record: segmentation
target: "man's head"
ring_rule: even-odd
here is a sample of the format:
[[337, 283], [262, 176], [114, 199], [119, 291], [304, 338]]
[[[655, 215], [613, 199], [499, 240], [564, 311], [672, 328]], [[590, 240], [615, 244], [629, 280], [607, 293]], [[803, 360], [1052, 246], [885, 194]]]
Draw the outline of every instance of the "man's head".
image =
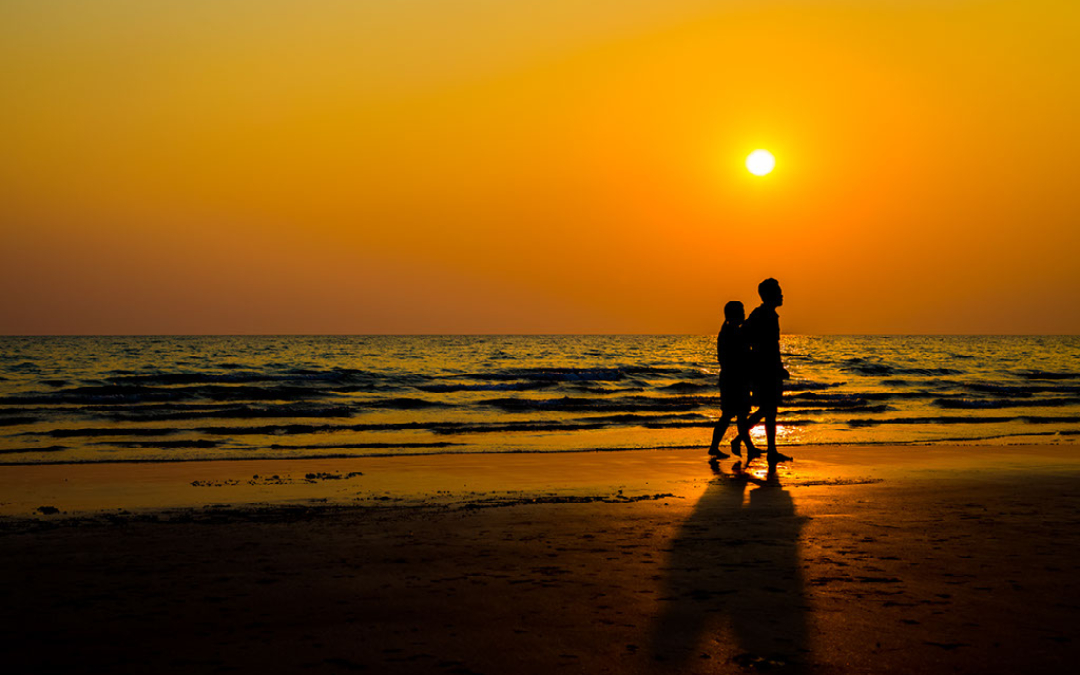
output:
[[745, 313], [743, 304], [739, 301], [732, 300], [725, 304], [724, 311], [725, 320], [735, 323], [741, 323], [745, 318]]
[[773, 307], [780, 307], [783, 303], [783, 295], [778, 281], [773, 278], [768, 278], [760, 283], [758, 287], [759, 296], [764, 304]]

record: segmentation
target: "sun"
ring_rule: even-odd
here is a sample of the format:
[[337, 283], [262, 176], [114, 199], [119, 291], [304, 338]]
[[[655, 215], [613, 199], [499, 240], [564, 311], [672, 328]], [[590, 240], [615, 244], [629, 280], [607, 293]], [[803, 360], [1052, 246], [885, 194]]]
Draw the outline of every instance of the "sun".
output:
[[773, 171], [775, 164], [775, 158], [769, 151], [762, 149], [757, 149], [748, 155], [745, 162], [748, 170], [753, 174], [760, 176], [766, 175]]

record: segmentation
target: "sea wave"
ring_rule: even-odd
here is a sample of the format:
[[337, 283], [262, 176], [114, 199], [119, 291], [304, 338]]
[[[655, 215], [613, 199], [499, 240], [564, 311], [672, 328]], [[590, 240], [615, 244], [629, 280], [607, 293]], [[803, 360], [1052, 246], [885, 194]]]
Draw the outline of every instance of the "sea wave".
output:
[[861, 375], [872, 376], [909, 375], [928, 377], [935, 377], [955, 375], [960, 375], [965, 372], [954, 368], [938, 367], [916, 368], [894, 366], [860, 357], [845, 359], [840, 365], [840, 370]]
[[932, 401], [933, 405], [941, 408], [954, 409], [992, 409], [1025, 408], [1080, 406], [1080, 398], [1057, 398], [987, 399], [953, 398], [939, 398]]
[[549, 412], [553, 411], [564, 412], [686, 410], [698, 409], [704, 406], [716, 407], [719, 402], [718, 397], [676, 396], [667, 397], [651, 396], [630, 396], [604, 399], [580, 397], [569, 397], [538, 399], [522, 397], [489, 399], [482, 400], [477, 404], [509, 412]]
[[1017, 376], [1030, 380], [1071, 380], [1080, 379], [1080, 373], [1076, 372], [1053, 372], [1038, 370], [1021, 370], [1016, 372]]
[[848, 419], [847, 424], [852, 427], [861, 427], [891, 425], [963, 425], [1002, 424], [1013, 422], [1020, 422], [1028, 424], [1080, 424], [1080, 415], [1046, 416], [1035, 416], [1026, 415], [1022, 416], [938, 416], [900, 417], [857, 419]]
[[602, 381], [618, 381], [630, 378], [657, 377], [690, 377], [703, 375], [697, 371], [680, 368], [668, 367], [622, 365], [624, 366], [586, 368], [571, 367], [523, 368], [510, 368], [491, 372], [467, 373], [457, 376], [464, 379], [485, 380], [497, 381], [502, 380], [515, 380], [561, 382]]

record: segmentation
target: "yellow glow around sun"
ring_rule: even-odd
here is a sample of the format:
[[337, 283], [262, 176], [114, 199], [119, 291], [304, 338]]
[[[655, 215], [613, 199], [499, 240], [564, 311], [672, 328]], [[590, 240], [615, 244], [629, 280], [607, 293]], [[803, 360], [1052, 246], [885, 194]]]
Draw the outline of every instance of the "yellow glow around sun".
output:
[[752, 152], [746, 159], [746, 167], [752, 173], [759, 176], [763, 176], [768, 174], [775, 168], [775, 157], [768, 151], [763, 149], [759, 149]]

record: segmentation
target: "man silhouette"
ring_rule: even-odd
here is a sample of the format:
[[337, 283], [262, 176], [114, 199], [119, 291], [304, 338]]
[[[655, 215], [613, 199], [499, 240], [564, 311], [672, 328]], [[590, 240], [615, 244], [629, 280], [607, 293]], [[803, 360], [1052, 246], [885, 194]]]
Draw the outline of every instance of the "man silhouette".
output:
[[775, 310], [783, 304], [783, 295], [777, 279], [769, 278], [760, 283], [758, 289], [762, 304], [753, 311], [743, 325], [743, 333], [750, 348], [750, 374], [753, 402], [759, 407], [750, 420], [751, 427], [763, 418], [766, 426], [767, 458], [770, 472], [774, 472], [778, 463], [793, 459], [779, 453], [776, 448], [776, 419], [783, 388], [783, 381], [790, 377], [782, 363], [779, 344], [780, 331], [778, 314]]

